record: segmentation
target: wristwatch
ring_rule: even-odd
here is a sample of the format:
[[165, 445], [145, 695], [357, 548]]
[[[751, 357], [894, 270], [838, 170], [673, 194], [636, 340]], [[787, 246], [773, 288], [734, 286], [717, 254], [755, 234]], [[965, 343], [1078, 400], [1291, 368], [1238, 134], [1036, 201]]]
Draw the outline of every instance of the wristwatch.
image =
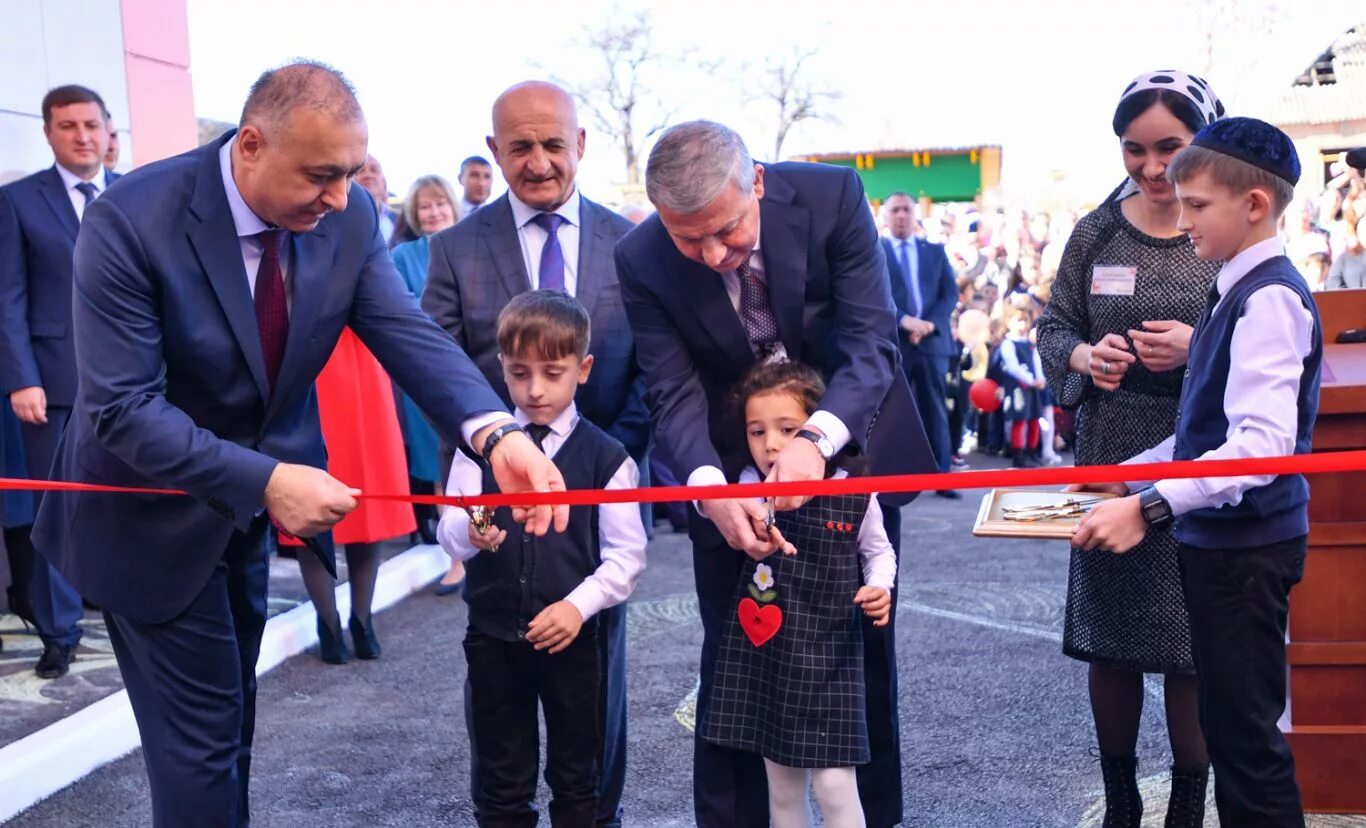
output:
[[809, 428], [803, 428], [797, 432], [795, 436], [806, 439], [814, 443], [822, 457], [828, 461], [835, 455], [835, 449], [833, 443], [825, 436]]
[[1141, 512], [1146, 523], [1151, 527], [1161, 527], [1170, 524], [1173, 520], [1173, 514], [1169, 503], [1156, 488], [1151, 486], [1139, 492], [1139, 503]]
[[503, 440], [506, 436], [514, 432], [524, 432], [524, 429], [517, 422], [513, 421], [504, 424], [493, 431], [486, 439], [483, 448], [482, 457], [484, 462], [491, 465], [492, 453], [497, 444]]

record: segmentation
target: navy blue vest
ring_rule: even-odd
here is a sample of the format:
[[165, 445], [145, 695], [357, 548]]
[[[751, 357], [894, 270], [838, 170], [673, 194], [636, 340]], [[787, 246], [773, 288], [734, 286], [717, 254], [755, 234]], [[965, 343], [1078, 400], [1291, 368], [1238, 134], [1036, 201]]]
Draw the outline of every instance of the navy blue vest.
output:
[[[1312, 350], [1304, 362], [1299, 389], [1295, 454], [1311, 452], [1312, 433], [1318, 406], [1322, 352], [1322, 335], [1315, 303], [1301, 275], [1286, 256], [1276, 256], [1254, 267], [1223, 296], [1216, 309], [1211, 310], [1213, 295], [1192, 338], [1175, 433], [1174, 460], [1195, 459], [1227, 442], [1228, 421], [1223, 408], [1230, 363], [1230, 347], [1234, 330], [1242, 316], [1245, 302], [1256, 290], [1277, 284], [1295, 291], [1314, 319]], [[1308, 533], [1308, 485], [1303, 475], [1281, 475], [1267, 485], [1246, 491], [1239, 504], [1197, 509], [1178, 518], [1173, 530], [1180, 542], [1203, 548], [1249, 548], [1296, 538]]]
[[[496, 553], [481, 552], [468, 562], [464, 599], [469, 608], [469, 622], [484, 634], [507, 641], [523, 640], [530, 621], [545, 607], [563, 599], [593, 573], [600, 564], [598, 509], [591, 506], [572, 506], [568, 526], [562, 534], [551, 531], [539, 538], [527, 533], [513, 520], [510, 509], [498, 509], [494, 523], [508, 535]], [[605, 488], [628, 456], [621, 444], [582, 416], [553, 458], [569, 490]], [[500, 491], [490, 471], [484, 468], [483, 492], [491, 494]]]

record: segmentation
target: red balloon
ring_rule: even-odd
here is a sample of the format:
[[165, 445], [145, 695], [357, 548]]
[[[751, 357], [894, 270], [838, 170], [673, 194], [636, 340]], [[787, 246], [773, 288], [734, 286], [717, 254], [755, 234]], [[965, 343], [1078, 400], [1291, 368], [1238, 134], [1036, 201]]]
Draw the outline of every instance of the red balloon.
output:
[[998, 410], [1001, 406], [1000, 385], [993, 380], [984, 378], [972, 383], [969, 390], [969, 396], [972, 403], [977, 409], [985, 413], [990, 413]]

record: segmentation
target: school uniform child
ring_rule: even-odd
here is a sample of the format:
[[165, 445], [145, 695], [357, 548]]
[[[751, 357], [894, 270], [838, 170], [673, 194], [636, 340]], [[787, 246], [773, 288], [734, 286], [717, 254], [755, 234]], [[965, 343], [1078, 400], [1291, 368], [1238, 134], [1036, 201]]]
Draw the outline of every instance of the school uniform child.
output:
[[1008, 332], [1000, 346], [999, 355], [1003, 376], [1001, 384], [1004, 394], [1002, 410], [1015, 468], [1037, 465], [1034, 458], [1040, 444], [1040, 424], [1043, 413], [1042, 393], [1045, 382], [1037, 349], [1029, 336], [1033, 323], [1030, 310], [1008, 302], [1004, 316]]
[[[646, 538], [638, 505], [571, 506], [567, 530], [538, 537], [525, 533], [506, 508], [497, 510], [485, 531], [462, 509], [447, 509], [438, 526], [438, 540], [452, 558], [468, 562], [464, 598], [470, 613], [464, 645], [468, 669], [467, 721], [472, 752], [472, 789], [477, 819], [481, 826], [532, 826], [538, 819], [532, 803], [536, 790], [539, 750], [537, 711], [539, 705], [547, 733], [545, 778], [553, 796], [548, 811], [553, 826], [593, 826], [597, 807], [602, 747], [601, 691], [605, 668], [599, 661], [594, 615], [627, 600], [645, 566]], [[517, 421], [558, 466], [569, 489], [624, 489], [638, 486], [639, 470], [619, 443], [577, 413], [573, 395], [590, 373], [589, 315], [575, 299], [559, 291], [532, 291], [515, 297], [499, 315], [497, 333], [501, 361]], [[499, 491], [489, 469], [457, 453], [446, 492], [467, 495]]]
[[[1304, 826], [1292, 752], [1277, 723], [1286, 705], [1286, 633], [1289, 593], [1302, 576], [1307, 547], [1309, 490], [1303, 475], [1265, 475], [1092, 487], [1132, 495], [1099, 505], [1082, 521], [1073, 545], [1122, 553], [1136, 545], [1150, 527], [1174, 521], [1200, 691], [1200, 717], [1214, 771], [1216, 801], [1222, 826]], [[1225, 260], [1191, 341], [1175, 436], [1129, 462], [1274, 456], [1309, 453], [1319, 394], [1322, 334], [1313, 297], [1277, 238], [1277, 224], [1301, 172], [1291, 139], [1271, 125], [1250, 118], [1228, 118], [1205, 126], [1167, 169], [1183, 208], [1178, 228], [1187, 233], [1202, 260]]]
[[[795, 511], [776, 513], [773, 523], [785, 542], [783, 552], [747, 562], [736, 590], [736, 612], [727, 625], [716, 666], [711, 701], [698, 726], [702, 738], [717, 744], [764, 756], [773, 828], [810, 826], [808, 783], [813, 790], [828, 828], [852, 828], [865, 825], [854, 767], [870, 760], [859, 609], [879, 627], [888, 623], [897, 561], [875, 496], [819, 496]], [[797, 362], [760, 363], [741, 384], [738, 395], [754, 465], [743, 472], [739, 482], [757, 482], [766, 476], [777, 454], [796, 437], [825, 390], [817, 372]]]

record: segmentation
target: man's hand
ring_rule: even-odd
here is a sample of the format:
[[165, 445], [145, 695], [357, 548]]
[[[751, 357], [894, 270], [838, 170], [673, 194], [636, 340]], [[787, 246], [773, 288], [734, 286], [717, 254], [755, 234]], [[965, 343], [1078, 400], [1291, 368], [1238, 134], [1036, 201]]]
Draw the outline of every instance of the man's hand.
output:
[[267, 484], [263, 504], [271, 516], [286, 532], [300, 538], [313, 537], [329, 529], [357, 507], [360, 490], [348, 487], [321, 469], [296, 464], [278, 463]]
[[[490, 459], [493, 474], [501, 492], [508, 494], [520, 492], [563, 492], [566, 488], [562, 474], [554, 464], [533, 442], [525, 433], [515, 432], [509, 434], [496, 444]], [[562, 504], [557, 506], [515, 507], [513, 513], [514, 520], [525, 524], [525, 531], [536, 536], [544, 536], [552, 525], [558, 533], [566, 528], [569, 515], [569, 505]], [[483, 441], [476, 436], [475, 445], [481, 447]]]
[[926, 337], [934, 332], [936, 326], [931, 322], [907, 315], [901, 318], [901, 327], [907, 332], [908, 340], [914, 345], [918, 345]]
[[757, 500], [749, 498], [704, 501], [701, 505], [702, 513], [715, 524], [729, 545], [756, 560], [762, 560], [777, 551], [791, 548], [776, 527], [764, 527], [768, 509]]
[[467, 534], [470, 544], [477, 549], [487, 552], [496, 552], [506, 539], [506, 531], [494, 526], [482, 536], [475, 527], [472, 520], [467, 525]]
[[854, 603], [861, 606], [866, 616], [873, 620], [873, 626], [878, 627], [886, 626], [889, 622], [891, 600], [890, 591], [885, 588], [865, 585], [860, 588], [854, 597]]
[[1090, 349], [1089, 366], [1093, 383], [1099, 388], [1106, 391], [1113, 391], [1119, 387], [1128, 368], [1136, 359], [1130, 351], [1128, 344], [1121, 335], [1112, 333], [1106, 335]]
[[1131, 550], [1143, 540], [1147, 532], [1147, 524], [1142, 515], [1138, 496], [1133, 495], [1096, 504], [1082, 520], [1073, 535], [1072, 542], [1073, 547], [1088, 550], [1103, 549], [1121, 555]]
[[[775, 460], [765, 482], [785, 482], [818, 481], [824, 479], [827, 467], [827, 462], [814, 442], [804, 438], [794, 438], [779, 454]], [[798, 508], [810, 500], [809, 496], [789, 496], [774, 498], [774, 508], [780, 511], [786, 511]]]
[[1149, 370], [1156, 372], [1170, 371], [1187, 363], [1190, 342], [1193, 334], [1193, 327], [1172, 319], [1160, 321], [1146, 321], [1142, 323], [1145, 330], [1129, 330], [1129, 336], [1134, 342], [1137, 356]]
[[546, 607], [532, 620], [528, 628], [526, 639], [533, 644], [536, 651], [548, 649], [550, 654], [556, 654], [564, 650], [575, 640], [581, 629], [583, 620], [577, 608], [568, 600], [561, 600]]
[[21, 422], [36, 425], [47, 424], [46, 410], [47, 404], [44, 388], [38, 386], [33, 386], [10, 392], [10, 402], [15, 414]]

